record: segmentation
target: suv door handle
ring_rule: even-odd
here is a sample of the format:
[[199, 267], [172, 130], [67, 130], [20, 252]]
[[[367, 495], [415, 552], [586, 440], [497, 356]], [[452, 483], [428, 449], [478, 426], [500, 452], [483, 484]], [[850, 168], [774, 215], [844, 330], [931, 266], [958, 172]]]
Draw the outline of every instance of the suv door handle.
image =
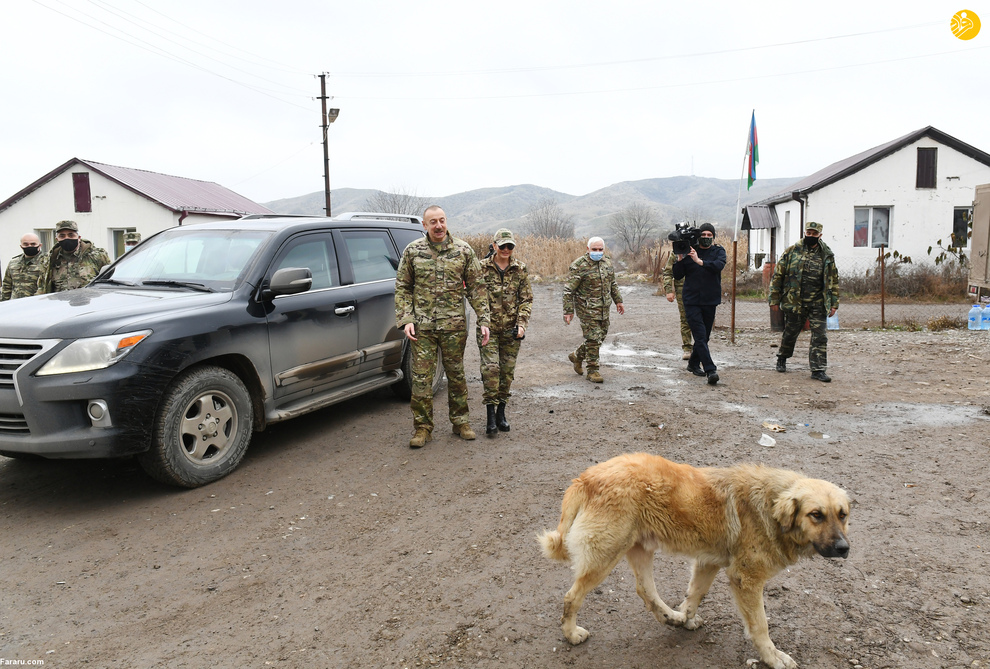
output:
[[342, 316], [354, 312], [356, 309], [356, 307], [352, 305], [351, 306], [339, 307], [335, 307], [335, 315]]

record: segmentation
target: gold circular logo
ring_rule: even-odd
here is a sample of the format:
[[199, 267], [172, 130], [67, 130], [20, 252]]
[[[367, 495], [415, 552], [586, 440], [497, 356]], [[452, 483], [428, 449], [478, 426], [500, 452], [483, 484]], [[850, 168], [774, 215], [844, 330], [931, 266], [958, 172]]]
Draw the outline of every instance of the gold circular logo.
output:
[[980, 20], [977, 14], [971, 10], [961, 10], [952, 17], [950, 25], [953, 35], [959, 39], [964, 40], [969, 40], [977, 36], [980, 31], [981, 25]]

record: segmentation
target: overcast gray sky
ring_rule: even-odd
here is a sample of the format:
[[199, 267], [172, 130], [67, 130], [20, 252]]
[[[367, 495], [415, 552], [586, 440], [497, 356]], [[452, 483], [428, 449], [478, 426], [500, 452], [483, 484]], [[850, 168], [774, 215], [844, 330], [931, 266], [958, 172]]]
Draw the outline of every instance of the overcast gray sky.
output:
[[760, 141], [759, 177], [798, 177], [929, 124], [990, 153], [990, 24], [971, 40], [958, 40], [949, 29], [953, 14], [966, 9], [990, 23], [990, 2], [813, 2], [515, 1], [492, 3], [329, 0], [7, 0], [0, 5], [2, 75], [0, 201], [72, 157], [221, 183], [259, 203], [324, 190], [318, 73], [328, 72], [328, 93], [341, 116], [330, 128], [331, 187], [396, 189], [436, 198], [470, 189], [531, 183], [579, 196], [620, 181], [692, 174], [727, 179], [740, 177], [751, 112], [755, 108]]

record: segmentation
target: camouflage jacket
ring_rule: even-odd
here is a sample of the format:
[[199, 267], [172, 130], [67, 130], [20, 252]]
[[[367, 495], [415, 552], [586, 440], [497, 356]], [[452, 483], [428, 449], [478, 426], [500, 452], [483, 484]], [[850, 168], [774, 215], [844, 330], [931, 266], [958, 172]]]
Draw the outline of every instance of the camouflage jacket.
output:
[[610, 258], [604, 257], [599, 261], [593, 261], [587, 253], [570, 264], [568, 278], [564, 287], [563, 298], [564, 315], [577, 313], [578, 318], [583, 321], [596, 320], [608, 320], [611, 303], [623, 303], [615, 278], [614, 271]]
[[0, 301], [22, 298], [39, 294], [39, 282], [47, 267], [48, 256], [40, 253], [32, 257], [27, 256], [22, 253], [11, 260], [7, 267], [2, 280], [2, 290], [0, 290]]
[[60, 292], [86, 286], [99, 272], [103, 266], [110, 264], [109, 258], [105, 250], [94, 246], [90, 241], [81, 239], [78, 247], [75, 253], [69, 254], [63, 252], [60, 246], [56, 245], [48, 255], [48, 266], [46, 271], [42, 276], [39, 286], [39, 294]]
[[534, 298], [525, 264], [512, 257], [504, 273], [500, 272], [493, 256], [481, 261], [481, 267], [487, 289], [487, 295], [491, 318], [491, 329], [501, 332], [512, 330], [516, 325], [528, 328]]
[[[781, 256], [776, 266], [770, 285], [769, 305], [778, 305], [783, 311], [792, 311], [800, 307], [802, 274], [805, 256], [808, 252], [802, 240], [788, 248]], [[820, 252], [824, 255], [823, 287], [824, 307], [827, 312], [839, 306], [838, 279], [837, 270], [833, 253], [824, 242], [819, 241]]]
[[458, 331], [467, 329], [464, 301], [466, 295], [477, 316], [478, 326], [489, 326], [490, 318], [484, 280], [479, 262], [470, 244], [448, 235], [442, 243], [434, 244], [424, 237], [409, 244], [404, 251], [398, 267], [395, 286], [395, 304], [396, 326], [401, 329], [408, 323], [414, 323], [418, 330]]
[[662, 284], [664, 289], [664, 293], [669, 293], [676, 292], [676, 289], [683, 286], [683, 278], [677, 280], [673, 276], [673, 267], [676, 260], [676, 255], [672, 252], [668, 254], [668, 258], [662, 272]]

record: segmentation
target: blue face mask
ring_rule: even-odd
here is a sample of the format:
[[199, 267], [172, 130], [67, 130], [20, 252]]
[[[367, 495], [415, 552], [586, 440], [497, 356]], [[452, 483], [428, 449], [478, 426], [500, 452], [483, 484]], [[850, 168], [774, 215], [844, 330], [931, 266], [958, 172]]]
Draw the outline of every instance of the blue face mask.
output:
[[600, 251], [589, 251], [589, 255], [592, 260], [597, 262], [601, 260], [604, 256], [604, 252]]

